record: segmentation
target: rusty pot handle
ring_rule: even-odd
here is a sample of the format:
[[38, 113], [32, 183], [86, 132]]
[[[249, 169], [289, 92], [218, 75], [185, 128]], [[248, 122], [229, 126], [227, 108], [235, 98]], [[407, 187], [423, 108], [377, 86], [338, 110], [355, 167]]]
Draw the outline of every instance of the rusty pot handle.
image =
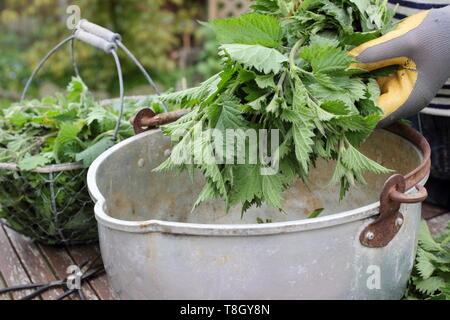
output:
[[406, 194], [396, 191], [398, 190], [393, 190], [389, 195], [390, 199], [397, 202], [402, 203], [417, 203], [422, 202], [428, 197], [428, 193], [425, 187], [417, 184], [416, 188], [419, 192], [412, 194]]
[[154, 129], [162, 125], [177, 121], [180, 118], [187, 114], [192, 110], [188, 109], [183, 109], [164, 113], [156, 115], [152, 110], [148, 108], [144, 108], [139, 111], [130, 121], [134, 128], [135, 134], [140, 134], [140, 133]]
[[[400, 123], [396, 123], [389, 126], [385, 129], [409, 141], [421, 151], [423, 155], [423, 159], [421, 164], [416, 169], [404, 176], [397, 174], [390, 177], [386, 182], [380, 195], [380, 214], [377, 220], [372, 223], [365, 228], [360, 235], [360, 242], [365, 246], [373, 248], [380, 247], [385, 247], [393, 239], [400, 229], [404, 221], [404, 217], [399, 211], [401, 203], [419, 203], [426, 199], [427, 195], [426, 189], [419, 184], [429, 174], [431, 166], [431, 149], [429, 144], [425, 138], [416, 130], [410, 126]], [[404, 192], [414, 187], [419, 191], [413, 194], [405, 194]]]
[[424, 186], [416, 185], [417, 193], [409, 194], [405, 194], [406, 188], [406, 181], [405, 177], [399, 174], [395, 174], [386, 181], [380, 196], [380, 214], [377, 220], [367, 226], [360, 235], [360, 242], [365, 246], [375, 248], [386, 247], [396, 235], [403, 225], [404, 219], [403, 214], [399, 211], [401, 203], [419, 203], [423, 201], [427, 198], [428, 194]]

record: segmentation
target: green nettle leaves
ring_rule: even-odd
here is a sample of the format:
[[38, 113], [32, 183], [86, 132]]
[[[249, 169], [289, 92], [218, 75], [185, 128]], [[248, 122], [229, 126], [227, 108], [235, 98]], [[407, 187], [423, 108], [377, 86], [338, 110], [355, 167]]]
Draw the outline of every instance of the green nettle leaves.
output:
[[101, 154], [112, 146], [114, 145], [114, 140], [110, 137], [105, 137], [100, 140], [83, 151], [77, 154], [76, 155], [75, 160], [78, 161], [82, 161], [85, 166], [87, 167]]
[[218, 41], [223, 44], [236, 44], [259, 45], [274, 48], [281, 46], [281, 24], [279, 20], [273, 17], [254, 13], [250, 13], [237, 18], [232, 18], [212, 21], [209, 25], [213, 28], [217, 35]]
[[[385, 2], [374, 0], [343, 1], [315, 0], [294, 1], [286, 0], [255, 0], [254, 12], [240, 17], [213, 21], [208, 24], [216, 32], [220, 45], [219, 51], [223, 64], [223, 71], [195, 88], [165, 95], [160, 99], [176, 104], [181, 108], [193, 108], [192, 114], [162, 128], [164, 134], [172, 136], [175, 145], [170, 157], [156, 170], [190, 170], [196, 168], [203, 172], [207, 182], [195, 205], [212, 198], [221, 198], [227, 202], [227, 208], [241, 204], [243, 213], [252, 206], [266, 203], [283, 211], [283, 193], [297, 177], [308, 183], [309, 171], [319, 157], [336, 161], [336, 169], [330, 181], [341, 185], [341, 199], [354, 183], [365, 183], [364, 174], [368, 172], [387, 174], [392, 172], [365, 156], [357, 150], [375, 128], [383, 113], [376, 105], [380, 92], [374, 74], [351, 68], [353, 59], [347, 52], [355, 45], [378, 36], [391, 27], [392, 12], [387, 9]], [[225, 154], [226, 162], [182, 162], [182, 153], [190, 160], [201, 154], [210, 160], [227, 151], [228, 141], [216, 141], [212, 128], [221, 133], [234, 130], [233, 140], [240, 140], [243, 144], [232, 148], [238, 153]], [[242, 153], [250, 152], [252, 145], [259, 157], [255, 164], [247, 156], [243, 164], [238, 162]], [[258, 134], [253, 137], [248, 133], [266, 130], [278, 133], [278, 138], [272, 137], [266, 141]], [[259, 156], [268, 151], [270, 143], [277, 140], [279, 144], [264, 157]], [[374, 18], [367, 12], [376, 12]]]
[[354, 59], [345, 51], [337, 46], [338, 45], [335, 41], [317, 36], [311, 39], [311, 45], [303, 49], [301, 53], [301, 57], [308, 62], [309, 62], [314, 73], [324, 73], [341, 72], [346, 70]]
[[288, 61], [287, 57], [279, 52], [278, 50], [257, 45], [231, 44], [227, 44], [220, 47], [221, 50], [220, 55], [225, 57], [229, 56], [232, 60], [237, 62], [248, 68], [253, 68], [265, 74], [278, 74], [282, 68], [284, 63]]
[[[99, 155], [115, 143], [112, 138], [117, 121], [118, 113], [113, 106], [104, 107], [94, 101], [85, 84], [79, 78], [73, 78], [67, 88], [67, 96], [59, 95], [52, 97], [46, 97], [41, 100], [26, 101], [20, 105], [15, 105], [3, 110], [0, 132], [0, 148], [1, 162], [16, 162], [20, 169], [26, 171], [32, 170], [42, 166], [59, 163], [81, 161], [85, 166], [89, 166]], [[119, 139], [127, 138], [133, 135], [133, 129], [126, 119], [132, 116], [137, 107], [128, 103], [119, 132]]]
[[38, 154], [39, 155], [29, 156], [25, 157], [18, 162], [18, 165], [20, 169], [26, 171], [34, 169], [37, 167], [44, 166], [49, 163], [51, 162], [51, 158], [48, 154], [44, 155]]
[[419, 231], [419, 244], [415, 264], [405, 296], [406, 299], [448, 300], [450, 299], [450, 284], [449, 280], [450, 276], [450, 222], [444, 231], [435, 237], [432, 236], [425, 221], [422, 220]]

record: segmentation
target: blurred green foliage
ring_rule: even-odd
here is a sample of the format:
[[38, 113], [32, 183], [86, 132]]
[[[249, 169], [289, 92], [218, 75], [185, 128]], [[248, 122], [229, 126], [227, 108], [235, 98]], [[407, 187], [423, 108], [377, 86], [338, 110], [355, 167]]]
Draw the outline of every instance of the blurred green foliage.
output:
[[220, 59], [218, 54], [219, 42], [217, 41], [215, 33], [212, 29], [205, 26], [201, 26], [198, 30], [195, 35], [196, 39], [197, 39], [203, 43], [203, 48], [199, 53], [197, 57], [197, 62], [190, 67], [193, 75], [198, 77], [198, 79], [192, 79], [195, 83], [195, 80], [200, 81], [210, 78], [213, 75], [221, 71]]
[[[21, 91], [26, 79], [45, 54], [60, 41], [71, 34], [66, 25], [67, 16], [66, 9], [69, 5], [76, 4], [81, 8], [81, 17], [104, 26], [121, 34], [124, 42], [139, 59], [164, 90], [173, 87], [177, 80], [187, 75], [186, 70], [180, 70], [180, 51], [189, 41], [188, 46], [198, 46], [195, 35], [198, 26], [197, 19], [206, 20], [206, 0], [79, 0], [0, 0], [0, 51], [0, 99], [5, 97], [14, 100], [17, 93]], [[117, 95], [117, 78], [115, 66], [112, 59], [99, 50], [77, 42], [76, 47], [76, 54], [82, 79], [95, 91], [106, 91], [113, 96]], [[73, 70], [69, 54], [69, 45], [55, 54], [42, 70], [31, 89], [30, 94], [35, 96], [39, 83], [47, 81], [55, 83], [59, 87], [65, 87], [73, 74]], [[127, 90], [146, 84], [145, 80], [132, 63], [124, 54], [120, 53]]]

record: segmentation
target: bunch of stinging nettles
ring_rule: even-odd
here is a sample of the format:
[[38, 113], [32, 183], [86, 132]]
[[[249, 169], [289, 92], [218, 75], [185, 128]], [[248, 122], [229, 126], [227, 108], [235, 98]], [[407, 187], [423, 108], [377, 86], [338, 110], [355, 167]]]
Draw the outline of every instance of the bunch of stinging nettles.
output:
[[[200, 169], [207, 182], [195, 205], [212, 198], [223, 198], [228, 207], [243, 203], [243, 213], [252, 206], [266, 203], [282, 210], [283, 191], [298, 177], [307, 182], [310, 169], [318, 158], [338, 161], [331, 183], [341, 183], [341, 199], [355, 182], [364, 183], [363, 172], [387, 173], [391, 171], [364, 156], [357, 149], [365, 140], [382, 117], [383, 111], [375, 105], [380, 93], [375, 77], [392, 74], [392, 69], [379, 70], [371, 73], [350, 67], [355, 61], [347, 52], [356, 46], [380, 36], [393, 29], [392, 20], [394, 12], [387, 8], [386, 1], [374, 0], [307, 0], [301, 1], [257, 0], [252, 12], [239, 17], [213, 21], [208, 24], [216, 33], [220, 43], [219, 54], [222, 59], [223, 71], [202, 83], [199, 87], [164, 95], [161, 99], [184, 108], [192, 108], [191, 113], [176, 122], [162, 127], [164, 134], [172, 136], [175, 146], [170, 157], [155, 170], [160, 171], [175, 169], [187, 170]], [[219, 149], [209, 131], [212, 127], [224, 132], [228, 129], [279, 129], [280, 146], [272, 157], [272, 163], [276, 161], [279, 167], [278, 174], [262, 176], [261, 171], [270, 165], [264, 162], [237, 164], [197, 163], [188, 164], [178, 158], [187, 154], [194, 159], [198, 155], [199, 145], [204, 160], [214, 158]]]

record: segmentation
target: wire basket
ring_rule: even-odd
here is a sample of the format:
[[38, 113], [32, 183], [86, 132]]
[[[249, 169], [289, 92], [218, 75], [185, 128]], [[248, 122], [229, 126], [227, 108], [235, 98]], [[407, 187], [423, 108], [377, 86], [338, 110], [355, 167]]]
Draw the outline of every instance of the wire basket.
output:
[[[70, 245], [92, 243], [98, 240], [97, 226], [93, 209], [93, 203], [87, 190], [86, 179], [87, 168], [81, 163], [68, 163], [45, 166], [31, 171], [21, 171], [15, 163], [0, 163], [0, 217], [0, 223], [29, 237], [33, 240], [48, 245]], [[71, 55], [76, 75], [80, 77], [74, 55], [74, 41], [79, 40], [98, 48], [113, 56], [117, 67], [120, 92], [120, 98], [101, 101], [103, 106], [119, 102], [120, 108], [114, 136], [115, 140], [121, 124], [125, 99], [121, 66], [116, 50], [121, 47], [142, 72], [156, 93], [160, 93], [154, 82], [139, 62], [121, 41], [120, 35], [82, 19], [73, 35], [64, 40], [51, 50], [34, 71], [25, 86], [22, 96], [21, 101], [25, 99], [27, 91], [33, 79], [52, 54], [65, 44], [71, 42]], [[146, 98], [145, 97], [127, 97], [134, 100]], [[164, 109], [168, 111], [167, 105], [163, 104]], [[74, 195], [72, 190], [77, 190]]]
[[[0, 163], [1, 175], [0, 196], [3, 200], [0, 212], [0, 217], [6, 219], [3, 223], [7, 226], [25, 235], [38, 242], [51, 245], [62, 244], [75, 244], [97, 242], [97, 230], [92, 208], [93, 204], [86, 187], [86, 169], [81, 164], [77, 163], [47, 166], [28, 172], [20, 171], [15, 164]], [[76, 194], [68, 194], [67, 190], [78, 190]]]

